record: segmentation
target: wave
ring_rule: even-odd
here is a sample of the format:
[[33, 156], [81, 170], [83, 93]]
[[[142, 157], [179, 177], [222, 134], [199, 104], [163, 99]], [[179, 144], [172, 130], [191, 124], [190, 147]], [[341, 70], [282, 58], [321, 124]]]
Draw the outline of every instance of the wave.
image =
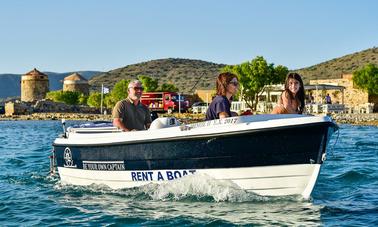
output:
[[150, 184], [141, 188], [142, 191], [148, 195], [154, 200], [193, 200], [222, 202], [224, 201], [235, 202], [258, 201], [265, 201], [267, 197], [260, 196], [254, 193], [250, 193], [240, 189], [235, 184], [230, 181], [219, 181], [203, 174], [198, 174], [195, 176], [189, 176], [176, 181], [163, 183], [164, 184]]
[[6, 165], [8, 164], [12, 166], [12, 168], [15, 167], [19, 167], [24, 166], [26, 162], [20, 158], [9, 158], [5, 160], [4, 159], [4, 164]]
[[105, 185], [94, 184], [87, 186], [81, 186], [65, 184], [57, 182], [54, 187], [56, 190], [67, 193], [78, 194], [83, 194], [87, 193], [95, 195], [100, 195], [105, 194], [140, 200], [165, 201], [187, 201], [210, 202], [230, 202], [234, 203], [253, 202], [269, 202], [292, 201], [301, 201], [304, 199], [299, 196], [288, 196], [274, 197], [262, 196], [241, 189], [232, 182], [224, 180], [216, 180], [204, 174], [197, 174], [194, 176], [187, 176], [171, 182], [164, 182], [160, 184], [153, 183], [139, 187], [123, 189], [112, 189]]
[[378, 147], [378, 142], [365, 139], [364, 140], [358, 141], [355, 143], [355, 146], [360, 147], [370, 147], [374, 149], [377, 149]]
[[[368, 173], [363, 173], [355, 170], [351, 170], [334, 177], [335, 181], [336, 180], [344, 181], [344, 183], [349, 182], [359, 182], [364, 181], [370, 179], [370, 175], [369, 177]], [[362, 171], [365, 172], [367, 171]]]
[[[378, 211], [377, 207], [370, 206], [357, 208], [357, 207], [349, 202], [333, 202], [332, 204], [324, 206], [321, 210], [322, 215], [324, 220], [329, 219], [334, 221], [334, 225], [341, 226], [360, 226], [362, 222], [364, 226], [375, 226], [378, 220], [376, 215]], [[358, 215], [358, 219], [354, 218]], [[328, 221], [326, 222], [330, 223], [333, 221]]]
[[58, 182], [53, 188], [61, 195], [56, 197], [56, 201], [61, 207], [70, 208], [80, 208], [80, 212], [93, 217], [95, 213], [100, 213], [104, 217], [112, 217], [115, 224], [122, 220], [132, 221], [135, 217], [138, 224], [143, 225], [226, 225], [238, 224], [275, 225], [320, 225], [320, 206], [302, 200], [296, 197], [264, 197], [238, 189], [230, 182], [216, 181], [205, 175], [195, 177], [189, 176], [176, 181], [159, 184], [152, 184], [136, 188], [114, 190], [102, 185], [79, 186], [67, 185]]

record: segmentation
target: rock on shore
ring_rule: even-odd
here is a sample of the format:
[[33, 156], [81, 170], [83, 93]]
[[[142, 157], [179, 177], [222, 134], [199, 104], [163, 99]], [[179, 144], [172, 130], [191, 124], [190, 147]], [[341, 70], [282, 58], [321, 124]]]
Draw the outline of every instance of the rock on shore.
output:
[[84, 113], [32, 113], [34, 114], [26, 115], [11, 115], [13, 116], [0, 115], [0, 120], [59, 120], [63, 119], [70, 120], [87, 120], [91, 121], [96, 120], [112, 120], [112, 119], [111, 115], [92, 114]]
[[333, 114], [332, 117], [337, 123], [346, 124], [366, 125], [373, 125], [378, 126], [378, 113], [371, 113], [369, 114]]

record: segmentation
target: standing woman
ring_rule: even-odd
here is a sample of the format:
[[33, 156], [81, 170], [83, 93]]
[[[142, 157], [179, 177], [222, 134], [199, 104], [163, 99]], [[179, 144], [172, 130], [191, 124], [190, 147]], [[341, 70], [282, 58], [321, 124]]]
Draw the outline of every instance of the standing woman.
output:
[[276, 107], [273, 109], [272, 114], [302, 114], [304, 110], [305, 106], [305, 101], [304, 103], [305, 95], [303, 82], [300, 75], [297, 73], [289, 73], [287, 76], [285, 83], [285, 90], [283, 91], [279, 100]]
[[226, 118], [232, 116], [230, 109], [231, 105], [232, 96], [237, 93], [239, 87], [239, 83], [236, 75], [228, 72], [226, 72], [218, 75], [216, 82], [216, 87], [217, 95], [212, 101], [206, 113], [206, 120], [210, 120]]

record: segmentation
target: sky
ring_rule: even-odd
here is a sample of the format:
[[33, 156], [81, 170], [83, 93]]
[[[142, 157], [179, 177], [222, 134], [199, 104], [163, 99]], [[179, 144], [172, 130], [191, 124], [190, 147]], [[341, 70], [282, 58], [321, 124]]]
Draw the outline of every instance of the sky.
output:
[[88, 70], [107, 71], [133, 64], [157, 59], [172, 58], [195, 59], [224, 64], [239, 64], [253, 59], [257, 56], [262, 56], [270, 63], [287, 66], [290, 70], [311, 66], [329, 60], [370, 48], [378, 46], [378, 1], [372, 0], [214, 0], [71, 0], [0, 0], [0, 73], [10, 73], [23, 74], [35, 68], [45, 72], [68, 72]]

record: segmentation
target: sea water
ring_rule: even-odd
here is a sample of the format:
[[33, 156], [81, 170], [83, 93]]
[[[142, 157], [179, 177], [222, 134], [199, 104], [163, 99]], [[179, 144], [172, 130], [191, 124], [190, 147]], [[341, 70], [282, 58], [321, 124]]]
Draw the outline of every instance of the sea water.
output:
[[[230, 182], [217, 182], [205, 176], [189, 177], [163, 185], [148, 185], [140, 188], [115, 190], [102, 186], [91, 186], [85, 187], [60, 184], [58, 176], [49, 176], [49, 156], [54, 138], [63, 132], [59, 121], [0, 121], [0, 226], [29, 226], [33, 225], [42, 226], [53, 225], [86, 226], [161, 225], [166, 226], [217, 225], [254, 225], [263, 226], [268, 225], [291, 226], [378, 226], [378, 128], [371, 126], [340, 125], [339, 135], [335, 134], [330, 143], [326, 162], [322, 167], [320, 175], [310, 200], [305, 200], [298, 196], [266, 197], [236, 189]], [[67, 122], [72, 125], [78, 122]]]

